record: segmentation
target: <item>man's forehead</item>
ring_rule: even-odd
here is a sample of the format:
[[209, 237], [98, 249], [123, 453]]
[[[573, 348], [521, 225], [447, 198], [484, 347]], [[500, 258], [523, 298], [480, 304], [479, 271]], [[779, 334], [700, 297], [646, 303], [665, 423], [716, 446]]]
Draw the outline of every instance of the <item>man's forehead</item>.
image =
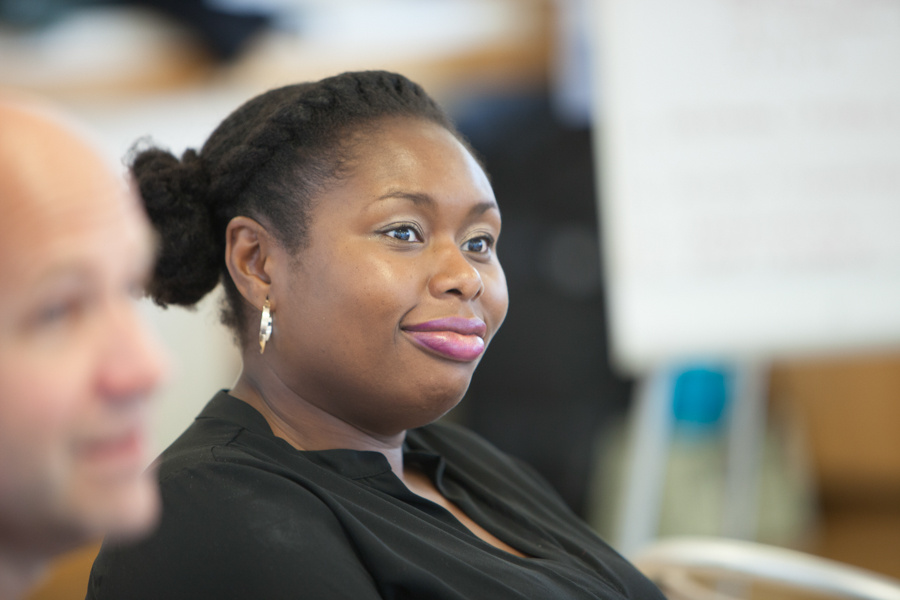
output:
[[13, 105], [0, 104], [0, 214], [4, 215], [7, 228], [25, 226], [30, 217], [47, 221], [48, 227], [54, 220], [74, 218], [76, 213], [88, 213], [97, 205], [109, 202], [121, 203], [126, 195], [124, 183], [109, 167], [96, 151], [67, 126], [44, 115]]
[[0, 254], [0, 264], [15, 269], [15, 262], [37, 260], [44, 254], [40, 250], [67, 244], [74, 251], [74, 246], [95, 239], [89, 236], [114, 237], [120, 234], [131, 235], [133, 227], [140, 227], [139, 204], [131, 195], [122, 177], [116, 175], [95, 149], [79, 137], [77, 133], [65, 125], [46, 116], [0, 103]]

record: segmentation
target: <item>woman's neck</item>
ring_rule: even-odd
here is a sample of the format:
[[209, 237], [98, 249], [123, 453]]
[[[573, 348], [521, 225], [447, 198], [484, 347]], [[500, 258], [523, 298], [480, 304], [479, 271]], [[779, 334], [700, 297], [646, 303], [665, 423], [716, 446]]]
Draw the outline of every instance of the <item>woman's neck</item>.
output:
[[283, 439], [296, 449], [310, 451], [337, 449], [347, 449], [382, 452], [388, 460], [395, 475], [403, 479], [402, 445], [405, 438], [405, 431], [392, 435], [383, 436], [369, 432], [335, 416], [301, 397], [275, 377], [254, 377], [245, 364], [245, 369], [229, 394], [248, 403], [263, 415], [275, 436]]

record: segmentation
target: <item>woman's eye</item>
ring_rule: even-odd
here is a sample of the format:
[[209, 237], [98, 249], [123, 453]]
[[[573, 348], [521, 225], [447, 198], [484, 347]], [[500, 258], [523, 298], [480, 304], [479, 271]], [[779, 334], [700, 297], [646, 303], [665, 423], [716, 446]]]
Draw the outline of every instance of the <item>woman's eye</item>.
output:
[[404, 242], [421, 242], [422, 239], [416, 229], [410, 226], [400, 226], [387, 231], [384, 233], [388, 236]]
[[489, 252], [493, 245], [493, 240], [487, 236], [481, 236], [479, 237], [473, 238], [465, 242], [463, 246], [465, 251], [481, 254], [485, 254]]

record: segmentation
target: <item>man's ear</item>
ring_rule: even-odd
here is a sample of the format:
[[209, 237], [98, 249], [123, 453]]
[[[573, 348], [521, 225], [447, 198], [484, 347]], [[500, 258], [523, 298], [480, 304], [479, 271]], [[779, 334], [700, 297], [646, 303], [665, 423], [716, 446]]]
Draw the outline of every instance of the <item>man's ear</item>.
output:
[[227, 268], [238, 290], [247, 301], [261, 311], [271, 285], [270, 273], [273, 265], [272, 251], [276, 246], [271, 236], [264, 226], [249, 217], [237, 216], [231, 220], [226, 229], [226, 245], [225, 258]]

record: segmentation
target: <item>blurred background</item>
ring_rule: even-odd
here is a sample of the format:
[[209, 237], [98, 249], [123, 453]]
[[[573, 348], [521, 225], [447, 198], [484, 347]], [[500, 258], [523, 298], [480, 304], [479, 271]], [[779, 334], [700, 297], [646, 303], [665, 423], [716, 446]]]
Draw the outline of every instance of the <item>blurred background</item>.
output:
[[[420, 83], [449, 110], [488, 166], [503, 213], [504, 229], [500, 252], [510, 288], [510, 315], [479, 368], [465, 401], [447, 417], [466, 424], [541, 472], [573, 508], [614, 545], [627, 547], [632, 519], [645, 535], [722, 534], [732, 467], [726, 451], [741, 428], [751, 433], [749, 470], [741, 472], [753, 501], [742, 508], [743, 536], [803, 550], [900, 577], [900, 339], [892, 333], [875, 343], [746, 356], [691, 345], [691, 330], [678, 332], [693, 350], [682, 355], [643, 353], [623, 325], [652, 314], [623, 310], [620, 290], [627, 288], [627, 243], [682, 245], [697, 238], [697, 230], [684, 227], [678, 212], [641, 205], [636, 222], [649, 224], [648, 238], [622, 234], [623, 196], [609, 181], [626, 181], [616, 170], [628, 117], [622, 106], [640, 104], [617, 90], [641, 91], [644, 99], [665, 97], [654, 85], [680, 89], [673, 81], [639, 80], [645, 55], [620, 39], [626, 29], [596, 23], [604, 14], [589, 0], [0, 0], [0, 85], [49, 95], [89, 124], [105, 154], [125, 171], [123, 158], [135, 142], [146, 139], [177, 152], [201, 145], [215, 126], [241, 102], [271, 87], [371, 67], [398, 71]], [[213, 296], [194, 311], [144, 306], [174, 357], [177, 373], [158, 400], [157, 451], [169, 444], [218, 389], [230, 387], [241, 367], [229, 335], [218, 323], [218, 298]], [[735, 8], [752, 25], [719, 41], [748, 55], [756, 42], [768, 50], [762, 55], [782, 67], [797, 54], [771, 44], [792, 27], [767, 1], [762, 16], [740, 0], [709, 0], [699, 5]], [[742, 223], [710, 202], [701, 240], [707, 278], [733, 279], [722, 241], [740, 234]], [[33, 598], [81, 598], [93, 547], [62, 560], [51, 580]], [[687, 94], [679, 128], [669, 128], [669, 156], [679, 156], [678, 145], [704, 127], [702, 103]], [[655, 412], [661, 432], [648, 443], [638, 434], [649, 383], [657, 380]], [[900, 97], [888, 96], [866, 123], [896, 133]], [[757, 421], [740, 419], [746, 365], [751, 364], [758, 406]], [[726, 132], [766, 131], [767, 123], [737, 114], [720, 118]], [[802, 218], [779, 222], [776, 210], [772, 226], [794, 240], [812, 230]], [[636, 438], [656, 453], [655, 467], [635, 472]], [[899, 264], [896, 244], [883, 244], [879, 250], [888, 265]], [[634, 490], [650, 490], [653, 501], [636, 512]], [[654, 299], [658, 306], [672, 306], [676, 295], [664, 290]], [[878, 221], [896, 232], [900, 224], [892, 213]], [[856, 46], [853, 52], [894, 52], [894, 48]], [[887, 178], [893, 205], [900, 205], [895, 179]], [[716, 180], [700, 190], [713, 196], [725, 186]], [[900, 268], [881, 272], [884, 279], [900, 282]], [[895, 23], [900, 22], [892, 3], [882, 3]], [[747, 299], [715, 296], [716, 301], [739, 304]]]

